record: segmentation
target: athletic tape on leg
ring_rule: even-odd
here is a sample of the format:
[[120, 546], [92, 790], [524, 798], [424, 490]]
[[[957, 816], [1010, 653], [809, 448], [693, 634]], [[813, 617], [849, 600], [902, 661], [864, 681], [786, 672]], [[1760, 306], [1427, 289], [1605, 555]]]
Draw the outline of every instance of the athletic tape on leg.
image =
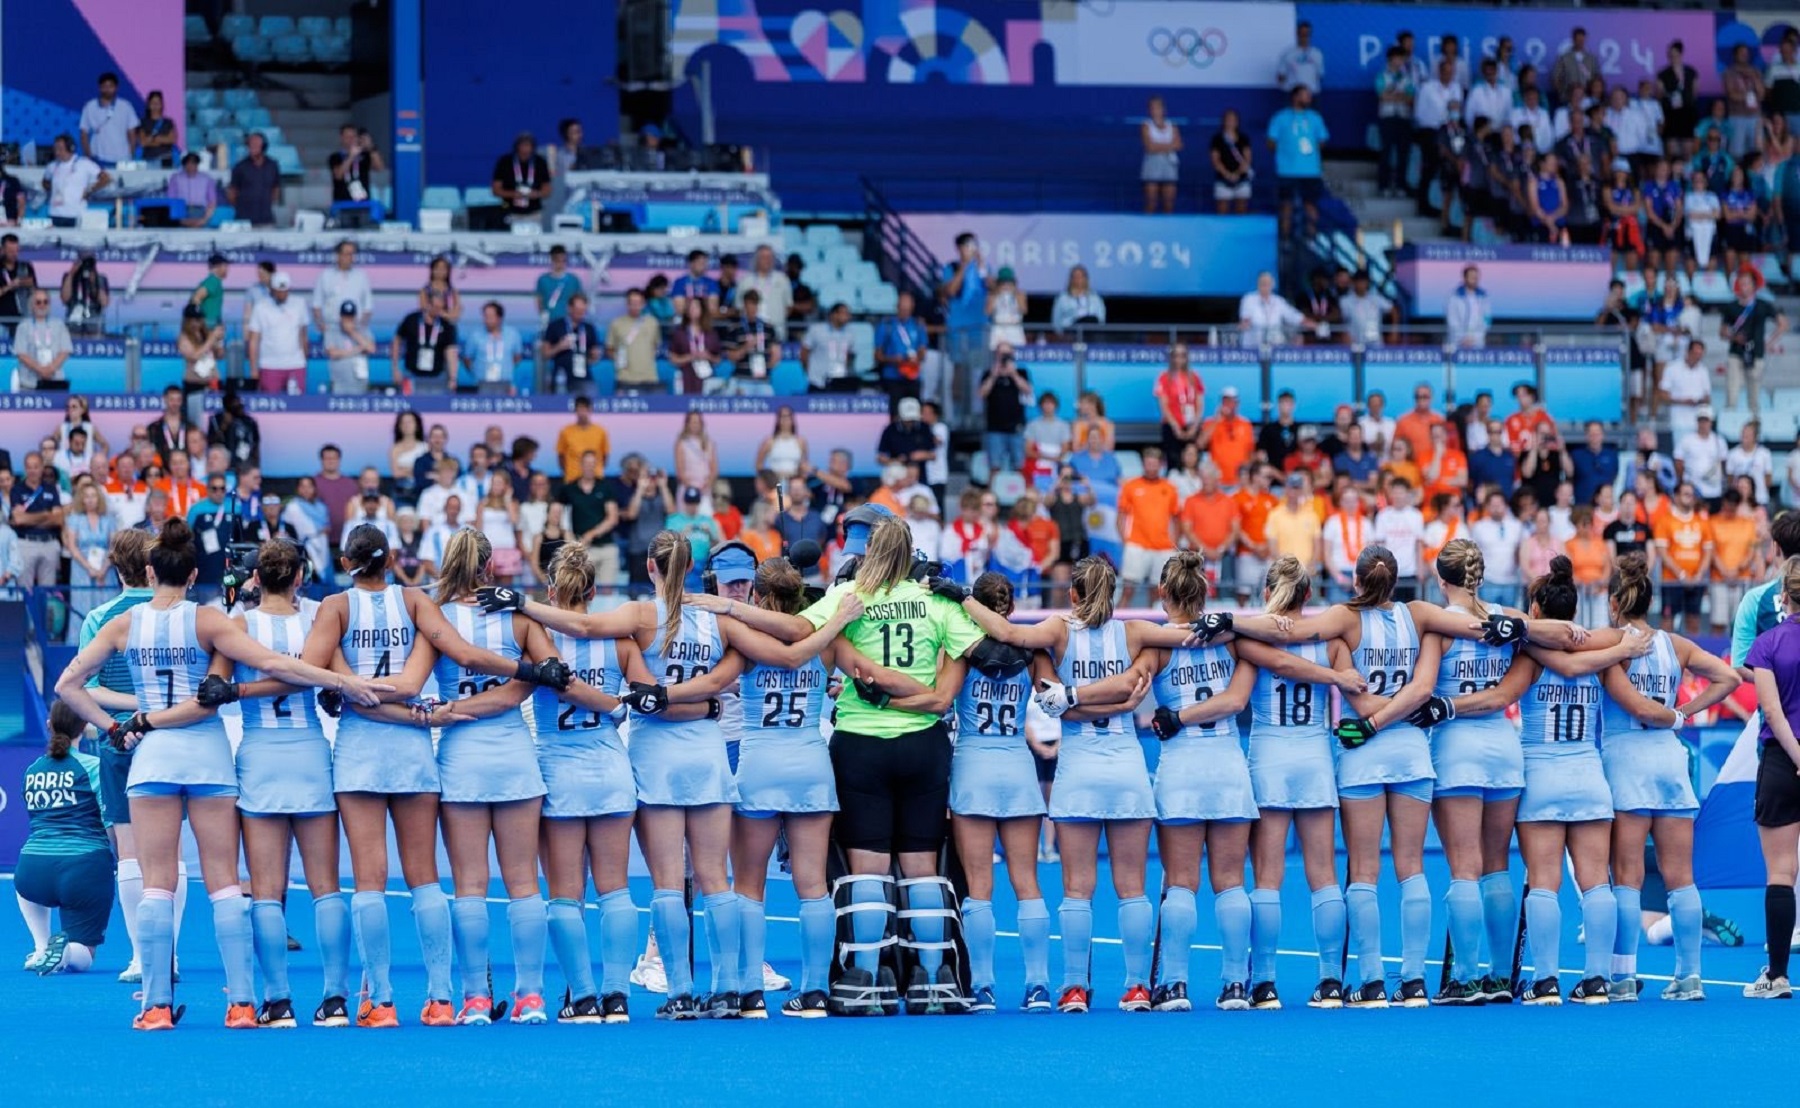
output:
[[[894, 879], [888, 874], [850, 874], [833, 880], [831, 890], [836, 918], [837, 939], [829, 1001], [833, 1011], [844, 1015], [873, 1015], [897, 1011], [898, 998], [893, 965], [899, 944], [896, 930], [898, 907]], [[881, 970], [886, 969], [890, 978], [884, 983]]]

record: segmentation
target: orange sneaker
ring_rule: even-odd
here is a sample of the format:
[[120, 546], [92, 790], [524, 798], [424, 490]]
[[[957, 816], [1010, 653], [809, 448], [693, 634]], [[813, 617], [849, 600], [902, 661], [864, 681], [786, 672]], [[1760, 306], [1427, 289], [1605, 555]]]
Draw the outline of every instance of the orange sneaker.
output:
[[395, 1005], [391, 1002], [375, 1004], [365, 999], [359, 1009], [356, 1026], [366, 1028], [396, 1028], [400, 1026]]
[[1146, 985], [1138, 984], [1132, 986], [1119, 1001], [1120, 1010], [1130, 1012], [1149, 1012], [1152, 1008], [1152, 996]]
[[1058, 1011], [1065, 1013], [1085, 1013], [1089, 1011], [1091, 995], [1089, 989], [1079, 986], [1069, 986], [1061, 992], [1058, 1003]]
[[145, 1009], [134, 1018], [132, 1026], [134, 1030], [147, 1031], [167, 1031], [175, 1028], [175, 1020], [172, 1005], [156, 1005]]
[[510, 1019], [514, 1024], [544, 1024], [549, 1020], [541, 994], [530, 993], [528, 994], [514, 994]]
[[462, 1009], [457, 1015], [455, 1021], [458, 1025], [477, 1026], [487, 1026], [492, 1023], [494, 1006], [492, 998], [487, 996], [470, 996], [465, 998]]
[[255, 1005], [246, 1003], [229, 1004], [224, 1026], [228, 1029], [254, 1029], [258, 1027]]
[[421, 1014], [420, 1021], [422, 1025], [436, 1027], [451, 1026], [456, 1023], [456, 1012], [448, 1000], [429, 1000]]

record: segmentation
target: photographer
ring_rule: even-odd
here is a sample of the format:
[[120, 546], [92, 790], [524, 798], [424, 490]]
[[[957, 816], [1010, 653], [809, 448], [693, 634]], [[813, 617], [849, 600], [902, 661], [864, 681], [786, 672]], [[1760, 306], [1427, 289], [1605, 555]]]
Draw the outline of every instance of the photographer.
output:
[[199, 553], [195, 585], [196, 599], [205, 602], [217, 595], [225, 573], [228, 548], [238, 540], [238, 516], [235, 506], [227, 495], [227, 481], [223, 475], [211, 475], [207, 481], [205, 498], [194, 504], [187, 513], [187, 521], [194, 534]]
[[1087, 525], [1087, 512], [1097, 502], [1092, 486], [1070, 466], [1066, 464], [1060, 467], [1057, 480], [1044, 503], [1044, 511], [1058, 530], [1059, 548], [1047, 573], [1051, 586], [1047, 594], [1051, 606], [1068, 605], [1067, 585], [1075, 563], [1088, 555], [1090, 547]]
[[983, 444], [991, 472], [1016, 471], [1022, 467], [1025, 457], [1023, 432], [1027, 408], [1033, 403], [1033, 390], [1026, 372], [1018, 367], [1012, 345], [1003, 343], [995, 348], [993, 363], [979, 383], [978, 397], [984, 406], [986, 422]]
[[110, 302], [110, 287], [106, 277], [98, 271], [96, 257], [91, 253], [83, 253], [73, 267], [65, 273], [61, 285], [61, 300], [65, 304], [67, 324], [71, 333], [77, 336], [97, 336], [103, 332], [104, 314]]
[[663, 469], [647, 467], [641, 455], [630, 454], [621, 462], [621, 482], [631, 489], [631, 495], [619, 512], [620, 521], [630, 524], [626, 529], [625, 554], [631, 590], [635, 595], [649, 590], [651, 586], [646, 562], [652, 539], [664, 528], [666, 519], [676, 508], [668, 474]]

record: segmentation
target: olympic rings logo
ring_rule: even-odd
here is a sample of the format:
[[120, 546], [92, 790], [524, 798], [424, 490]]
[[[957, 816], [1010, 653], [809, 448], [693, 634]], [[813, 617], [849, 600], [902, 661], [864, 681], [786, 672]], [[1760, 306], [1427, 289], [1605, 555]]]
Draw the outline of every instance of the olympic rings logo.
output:
[[1170, 67], [1179, 67], [1185, 64], [1197, 69], [1206, 69], [1225, 54], [1229, 40], [1224, 32], [1216, 28], [1208, 28], [1204, 31], [1187, 28], [1175, 30], [1160, 27], [1151, 30], [1147, 37], [1147, 45], [1153, 55], [1162, 58]]

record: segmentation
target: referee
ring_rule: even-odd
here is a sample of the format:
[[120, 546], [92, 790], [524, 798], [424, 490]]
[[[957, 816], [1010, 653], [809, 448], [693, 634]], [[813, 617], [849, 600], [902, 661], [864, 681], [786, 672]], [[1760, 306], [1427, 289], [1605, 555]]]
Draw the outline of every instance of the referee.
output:
[[1744, 996], [1754, 999], [1786, 999], [1792, 996], [1788, 973], [1796, 915], [1795, 884], [1800, 865], [1800, 746], [1790, 721], [1800, 717], [1800, 621], [1793, 618], [1800, 610], [1800, 557], [1788, 557], [1777, 585], [1786, 619], [1756, 637], [1742, 662], [1754, 675], [1762, 723], [1759, 738], [1759, 767], [1755, 783], [1754, 817], [1766, 866], [1765, 917], [1769, 962], [1756, 981], [1744, 988]]

